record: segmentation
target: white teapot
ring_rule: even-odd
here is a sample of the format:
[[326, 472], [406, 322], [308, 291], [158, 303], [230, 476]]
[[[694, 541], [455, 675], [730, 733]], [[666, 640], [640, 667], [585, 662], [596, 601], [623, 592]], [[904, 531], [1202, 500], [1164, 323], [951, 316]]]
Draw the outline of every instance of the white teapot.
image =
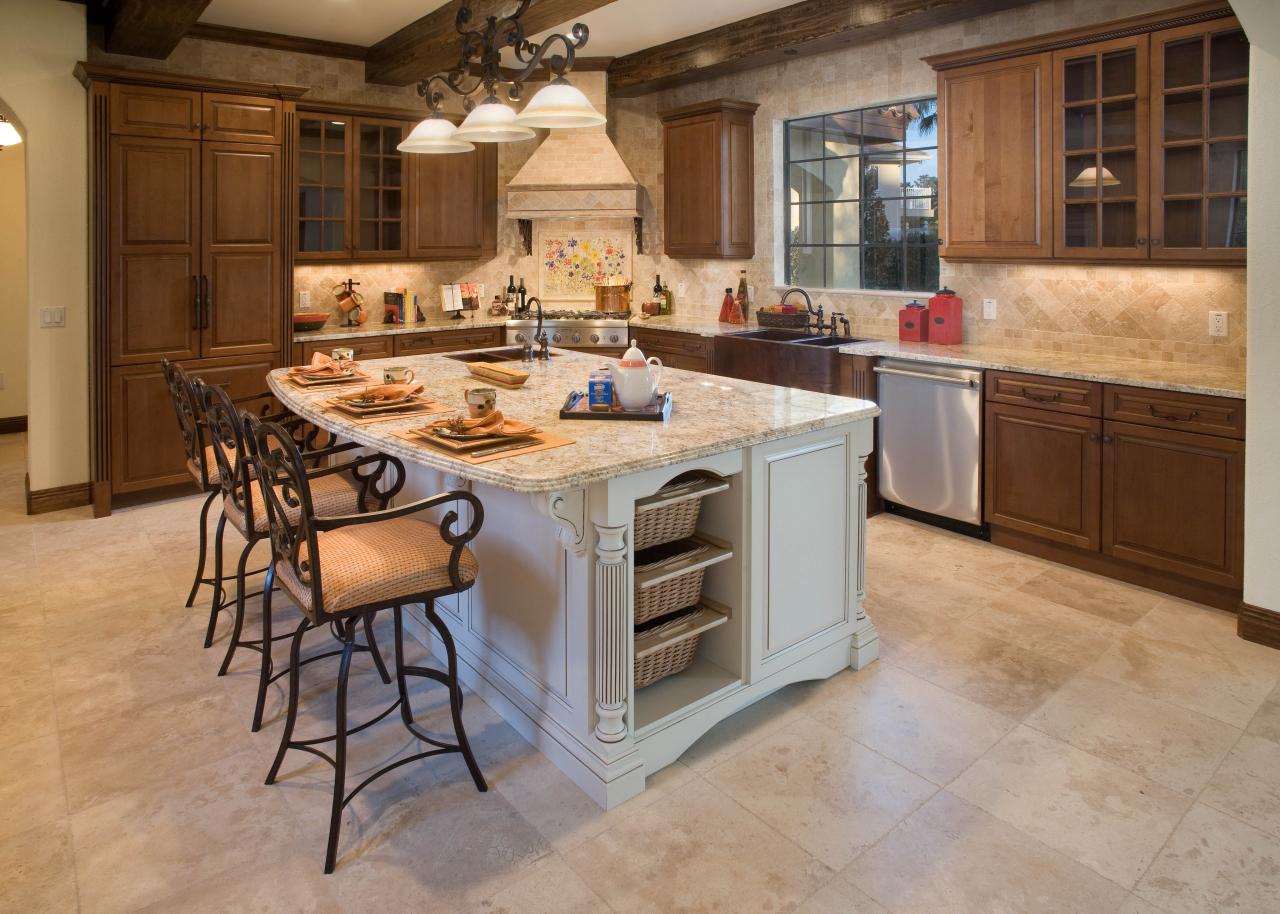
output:
[[[619, 362], [611, 366], [611, 376], [616, 397], [623, 408], [629, 410], [639, 410], [649, 405], [657, 394], [663, 365], [657, 357], [646, 358], [638, 347], [635, 340], [633, 340]], [[656, 373], [651, 366], [656, 366]]]

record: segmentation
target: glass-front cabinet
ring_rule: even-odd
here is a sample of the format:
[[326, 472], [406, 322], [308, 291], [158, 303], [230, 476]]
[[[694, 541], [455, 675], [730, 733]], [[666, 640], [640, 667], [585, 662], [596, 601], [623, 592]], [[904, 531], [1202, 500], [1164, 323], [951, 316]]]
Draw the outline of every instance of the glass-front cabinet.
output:
[[381, 257], [403, 257], [406, 252], [406, 227], [403, 219], [405, 196], [401, 153], [396, 148], [411, 127], [402, 121], [361, 118], [356, 121], [356, 140], [357, 158], [353, 182], [357, 196], [354, 239], [355, 255], [362, 259], [373, 259]]
[[296, 145], [296, 260], [323, 260], [342, 259], [349, 256], [351, 246], [348, 228], [349, 174], [351, 119], [330, 115], [316, 115], [300, 113], [298, 117], [298, 135]]
[[1153, 164], [1151, 219], [1153, 259], [1178, 260], [1201, 259], [1218, 261], [1233, 257], [1243, 260], [1246, 245], [1247, 139], [1249, 44], [1235, 20], [1220, 20], [1159, 32], [1152, 36]]
[[1056, 105], [1054, 177], [1059, 202], [1055, 209], [1055, 255], [1088, 259], [1145, 259], [1148, 255], [1148, 220], [1149, 118], [1147, 36], [1102, 42], [1055, 52], [1055, 85]]

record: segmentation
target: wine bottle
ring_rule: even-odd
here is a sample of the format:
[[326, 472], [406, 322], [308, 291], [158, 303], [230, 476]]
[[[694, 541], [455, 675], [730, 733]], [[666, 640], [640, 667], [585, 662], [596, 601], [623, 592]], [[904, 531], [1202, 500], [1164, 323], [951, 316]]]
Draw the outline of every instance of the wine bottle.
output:
[[527, 310], [526, 298], [527, 296], [527, 291], [525, 286], [523, 277], [521, 277], [516, 292], [518, 296], [518, 309], [521, 313]]
[[660, 275], [655, 276], [655, 284], [653, 288], [654, 297], [654, 301], [660, 301], [662, 297], [662, 291], [663, 287], [661, 281]]
[[669, 315], [673, 313], [674, 297], [667, 284], [663, 283], [661, 287], [662, 314]]

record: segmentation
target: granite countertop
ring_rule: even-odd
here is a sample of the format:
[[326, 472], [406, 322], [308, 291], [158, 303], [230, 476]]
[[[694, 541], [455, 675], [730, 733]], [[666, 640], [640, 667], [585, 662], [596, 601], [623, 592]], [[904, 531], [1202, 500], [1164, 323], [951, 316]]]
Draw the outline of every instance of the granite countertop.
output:
[[714, 318], [692, 314], [676, 314], [646, 318], [633, 316], [629, 323], [633, 327], [695, 334], [710, 337], [752, 329], [757, 329], [755, 324], [750, 322], [745, 325], [723, 323]]
[[1065, 378], [1243, 399], [1245, 395], [1245, 373], [1243, 369], [1198, 365], [1193, 363], [1136, 359], [1097, 354], [1061, 352], [1032, 349], [1005, 349], [977, 344], [946, 345], [892, 341], [860, 341], [840, 348], [844, 354], [878, 356], [978, 368], [1025, 372]]
[[[600, 364], [595, 356], [554, 349], [551, 361], [532, 363], [530, 380], [519, 390], [498, 390], [498, 406], [505, 414], [574, 440], [570, 445], [476, 465], [426, 447], [416, 447], [392, 434], [425, 424], [423, 416], [359, 426], [316, 405], [333, 391], [302, 391], [282, 381], [285, 369], [274, 370], [267, 378], [274, 393], [289, 409], [342, 437], [419, 464], [513, 491], [543, 493], [567, 489], [879, 415], [878, 406], [868, 401], [809, 392], [667, 368], [660, 385], [673, 396], [673, 411], [666, 422], [561, 420], [558, 412], [570, 390], [585, 390], [589, 373]], [[362, 362], [375, 376], [385, 363], [410, 366], [432, 399], [464, 409], [464, 391], [485, 383], [470, 375], [465, 364], [441, 354]]]
[[330, 340], [351, 339], [372, 336], [398, 335], [429, 331], [469, 330], [479, 328], [504, 326], [508, 318], [504, 316], [496, 317], [478, 313], [456, 320], [442, 314], [429, 314], [425, 321], [394, 325], [369, 322], [359, 327], [345, 327], [338, 323], [330, 323], [315, 331], [295, 331], [291, 342], [298, 343], [316, 340]]

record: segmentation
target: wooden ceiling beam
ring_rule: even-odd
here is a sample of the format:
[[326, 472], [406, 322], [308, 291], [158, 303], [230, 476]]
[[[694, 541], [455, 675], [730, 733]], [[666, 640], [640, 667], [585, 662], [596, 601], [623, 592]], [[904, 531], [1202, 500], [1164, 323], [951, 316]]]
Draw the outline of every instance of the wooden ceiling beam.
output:
[[[460, 47], [455, 24], [459, 4], [454, 0], [371, 46], [366, 62], [366, 82], [398, 86], [410, 85], [434, 73], [457, 66]], [[578, 18], [608, 4], [611, 0], [535, 0], [522, 18], [527, 37], [571, 23]], [[472, 28], [483, 27], [486, 16], [507, 16], [516, 8], [517, 0], [472, 0]]]
[[761, 14], [694, 35], [616, 58], [608, 70], [610, 94], [626, 97], [784, 61], [802, 54], [812, 54], [859, 45], [907, 31], [927, 28], [1029, 4], [1036, 0], [808, 0]]
[[152, 0], [115, 0], [109, 11], [105, 32], [105, 47], [108, 52], [163, 60], [170, 55], [180, 40], [197, 21], [212, 0], [167, 0], [163, 3]]

